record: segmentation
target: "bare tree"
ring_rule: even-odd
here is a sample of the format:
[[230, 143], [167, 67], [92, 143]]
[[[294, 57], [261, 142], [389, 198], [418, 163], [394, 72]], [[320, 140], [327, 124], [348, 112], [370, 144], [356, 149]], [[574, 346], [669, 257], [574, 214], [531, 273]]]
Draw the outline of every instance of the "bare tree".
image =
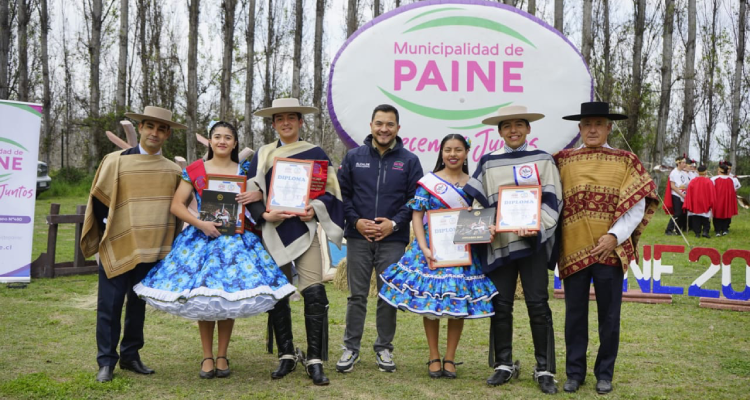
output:
[[373, 19], [377, 17], [382, 14], [382, 10], [380, 9], [382, 8], [380, 0], [373, 0]]
[[738, 31], [736, 51], [735, 68], [732, 86], [731, 121], [731, 137], [729, 158], [733, 165], [737, 165], [737, 155], [738, 139], [740, 131], [740, 117], [742, 85], [742, 75], [744, 67], [745, 47], [745, 34], [747, 19], [747, 10], [748, 0], [740, 0], [738, 22]]
[[358, 18], [359, 0], [347, 0], [347, 37], [350, 37], [358, 28]]
[[554, 0], [554, 26], [560, 33], [564, 33], [564, 26], [563, 22], [564, 10], [564, 0]]
[[536, 14], [536, 0], [529, 0], [528, 3], [527, 9], [529, 14], [534, 15]]
[[88, 140], [88, 169], [89, 173], [93, 173], [99, 161], [99, 145], [98, 147], [100, 132], [99, 126], [100, 90], [100, 70], [101, 42], [103, 19], [103, 9], [102, 0], [91, 0], [90, 21], [91, 27], [88, 45], [89, 61], [89, 106], [90, 134]]
[[323, 131], [323, 112], [322, 107], [323, 85], [323, 74], [322, 67], [323, 61], [322, 46], [323, 42], [324, 20], [324, 16], [326, 4], [325, 0], [316, 0], [315, 32], [314, 37], [314, 66], [313, 99], [313, 106], [321, 111], [315, 114], [314, 119], [314, 128], [313, 135], [318, 135], [318, 143], [322, 143]]
[[[267, 29], [267, 40], [265, 50], [265, 66], [264, 89], [264, 99], [263, 103], [265, 108], [271, 107], [272, 103], [271, 92], [271, 83], [272, 79], [271, 74], [271, 65], [273, 61], [275, 41], [274, 19], [273, 4], [273, 0], [268, 0]], [[264, 120], [264, 143], [268, 143], [272, 141], [274, 137], [270, 119], [266, 118]]]
[[592, 32], [592, 0], [584, 0], [583, 3], [582, 29], [581, 38], [582, 43], [581, 46], [583, 58], [587, 65], [590, 65], [591, 61], [591, 52], [593, 47], [594, 39]]
[[191, 163], [196, 160], [196, 140], [195, 135], [198, 131], [197, 126], [197, 101], [198, 97], [197, 80], [198, 36], [200, 5], [200, 0], [190, 0], [188, 4], [189, 22], [188, 53], [188, 82], [186, 120], [188, 128], [186, 136], [187, 162]]
[[118, 72], [117, 75], [117, 87], [116, 102], [118, 118], [122, 118], [126, 108], [127, 59], [128, 55], [129, 7], [129, 0], [120, 0], [120, 19], [119, 42]]
[[303, 30], [303, 0], [295, 0], [295, 20], [294, 43], [293, 68], [292, 87], [292, 97], [300, 99], [300, 85], [301, 57], [301, 53]]
[[47, 0], [40, 0], [40, 30], [41, 36], [40, 40], [43, 86], [43, 98], [42, 102], [43, 122], [42, 131], [44, 160], [48, 165], [50, 162], [50, 152], [52, 135], [51, 108], [50, 76], [49, 71], [48, 38], [49, 26], [50, 26], [48, 9], [47, 4]]
[[632, 57], [632, 82], [630, 86], [630, 90], [628, 102], [628, 112], [627, 129], [625, 137], [626, 141], [630, 144], [632, 138], [636, 137], [640, 115], [642, 84], [642, 57], [643, 39], [645, 28], [646, 0], [637, 0], [634, 5], [634, 15], [635, 33]]
[[147, 38], [147, 17], [150, 7], [150, 0], [138, 0], [137, 6], [138, 12], [140, 57], [141, 65], [141, 100], [144, 106], [151, 105], [150, 95], [149, 97], [151, 75], [149, 57]]
[[503, 0], [503, 4], [513, 6], [511, 7], [516, 7], [518, 0]]
[[[67, 31], [63, 25], [62, 32], [62, 38], [63, 58], [65, 91], [64, 98], [64, 126], [60, 136], [60, 164], [61, 168], [66, 168], [66, 159], [68, 159], [67, 166], [71, 167], [68, 155], [69, 143], [69, 135], [72, 123], [73, 93], [72, 73], [71, 56], [68, 48]], [[64, 7], [61, 11], [61, 19], [66, 20]]]
[[234, 23], [237, 0], [223, 0], [222, 5], [224, 19], [222, 27], [223, 37], [223, 50], [220, 101], [220, 118], [228, 121], [232, 114], [231, 107], [231, 90], [232, 68], [234, 41]]
[[686, 44], [685, 70], [683, 76], [684, 84], [683, 116], [680, 135], [678, 154], [687, 154], [690, 146], [690, 134], [695, 115], [695, 67], [696, 45], [696, 17], [697, 13], [696, 0], [688, 0], [688, 40]]
[[[248, 10], [246, 35], [247, 55], [247, 59], [245, 97], [244, 127], [245, 132], [242, 147], [247, 147], [258, 148], [253, 141], [252, 121], [253, 115], [253, 98], [254, 78], [255, 54], [256, 0], [249, 0]], [[262, 145], [262, 143], [257, 144]]]
[[10, 38], [11, 34], [10, 30], [9, 11], [9, 0], [0, 0], [0, 99], [8, 99], [9, 95], [8, 65], [10, 46]]
[[18, 16], [17, 20], [18, 38], [18, 96], [20, 101], [29, 101], [29, 88], [28, 41], [28, 27], [30, 19], [29, 10], [29, 6], [27, 0], [17, 0], [17, 10]]
[[603, 51], [604, 63], [604, 80], [603, 89], [601, 93], [601, 101], [610, 102], [613, 89], [612, 67], [611, 40], [610, 13], [609, 4], [609, 0], [602, 0], [604, 25], [603, 27], [604, 31], [603, 36], [604, 47]]
[[701, 162], [705, 163], [710, 159], [711, 139], [717, 123], [717, 119], [722, 103], [715, 101], [718, 94], [717, 81], [718, 54], [717, 47], [720, 38], [717, 30], [719, 5], [717, 0], [712, 0], [711, 5], [711, 18], [709, 32], [704, 32], [704, 46], [707, 50], [704, 56], [705, 64], [705, 71], [706, 75], [703, 83], [706, 118], [707, 122], [705, 129], [697, 133]]
[[664, 144], [669, 116], [671, 96], [672, 63], [673, 51], [672, 43], [673, 39], [674, 19], [674, 15], [675, 9], [674, 0], [665, 0], [665, 13], [662, 40], [663, 47], [662, 52], [661, 81], [661, 87], [657, 128], [657, 132], [655, 140], [656, 147], [651, 162], [657, 165], [664, 163]]

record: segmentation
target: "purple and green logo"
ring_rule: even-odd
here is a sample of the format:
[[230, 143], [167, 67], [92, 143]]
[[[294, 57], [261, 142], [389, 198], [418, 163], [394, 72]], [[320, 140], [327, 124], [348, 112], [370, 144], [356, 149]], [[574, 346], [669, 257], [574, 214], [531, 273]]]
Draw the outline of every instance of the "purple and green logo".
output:
[[560, 118], [579, 109], [579, 104], [592, 98], [592, 78], [579, 52], [565, 37], [542, 21], [518, 9], [493, 2], [478, 0], [428, 0], [407, 5], [382, 15], [353, 34], [338, 52], [329, 72], [328, 107], [337, 132], [347, 146], [355, 147], [363, 143], [367, 130], [360, 129], [369, 121], [373, 107], [388, 102], [399, 109], [401, 129], [399, 133], [407, 149], [418, 155], [425, 170], [433, 165], [443, 136], [452, 133], [462, 134], [473, 141], [469, 162], [473, 164], [483, 155], [503, 146], [496, 127], [482, 125], [481, 121], [507, 105], [526, 105], [530, 111], [545, 114], [546, 118], [533, 123], [529, 139], [530, 147], [554, 152], [570, 144], [577, 136], [577, 126]]

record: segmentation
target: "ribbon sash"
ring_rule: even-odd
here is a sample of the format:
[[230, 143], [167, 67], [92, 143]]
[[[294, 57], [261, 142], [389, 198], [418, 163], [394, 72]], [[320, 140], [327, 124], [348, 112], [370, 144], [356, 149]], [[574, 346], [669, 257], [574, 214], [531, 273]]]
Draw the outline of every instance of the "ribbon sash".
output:
[[441, 201], [445, 205], [450, 208], [466, 208], [470, 207], [469, 202], [452, 185], [431, 172], [418, 181], [418, 185], [422, 187], [432, 195]]

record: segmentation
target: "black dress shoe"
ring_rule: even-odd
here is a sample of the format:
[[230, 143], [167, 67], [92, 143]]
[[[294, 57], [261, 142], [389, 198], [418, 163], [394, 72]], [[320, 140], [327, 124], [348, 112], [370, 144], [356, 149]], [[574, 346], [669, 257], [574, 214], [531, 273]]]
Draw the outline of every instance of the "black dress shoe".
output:
[[297, 358], [292, 355], [283, 355], [279, 362], [277, 369], [271, 373], [272, 379], [280, 379], [296, 369], [297, 363]]
[[99, 382], [103, 382], [101, 383], [112, 381], [113, 377], [114, 366], [101, 366], [97, 374], [96, 379]]
[[543, 393], [548, 394], [554, 394], [558, 392], [558, 390], [553, 376], [549, 375], [542, 375], [537, 378], [537, 382], [539, 387]]
[[227, 358], [223, 356], [220, 356], [216, 358], [217, 362], [220, 359], [225, 359], [227, 364], [227, 368], [225, 369], [220, 369], [216, 366], [216, 377], [219, 378], [225, 378], [230, 376], [231, 372], [229, 365], [229, 362]]
[[429, 366], [434, 363], [439, 363], [442, 361], [439, 359], [434, 359], [427, 362], [428, 369], [428, 373], [429, 377], [435, 379], [440, 378], [443, 374], [443, 370], [441, 369], [437, 371], [433, 371], [429, 369]]
[[308, 375], [312, 380], [315, 385], [321, 386], [328, 385], [330, 382], [324, 373], [322, 361], [318, 360], [307, 365], [305, 368]]
[[[199, 377], [202, 379], [213, 379], [216, 375], [215, 362], [212, 357], [207, 357], [202, 360], [200, 364], [201, 368], [199, 371]], [[202, 369], [203, 363], [208, 360], [212, 360], [214, 364], [214, 368], [213, 368], [209, 371], [203, 371]]]
[[128, 361], [120, 360], [119, 364], [121, 369], [128, 370], [141, 374], [145, 374], [146, 375], [155, 373], [155, 371], [149, 368], [143, 364], [140, 360], [136, 360]]
[[443, 359], [443, 363], [442, 376], [449, 379], [454, 379], [458, 378], [456, 372], [452, 372], [445, 369], [445, 364], [451, 364], [455, 367], [464, 363], [461, 362], [457, 363], [451, 360], [447, 360]]
[[705, 238], [709, 238], [710, 240], [711, 236], [707, 233], [703, 233], [703, 235], [701, 235]]
[[596, 392], [599, 394], [605, 394], [609, 393], [613, 390], [611, 381], [607, 380], [598, 380], [596, 386]]
[[569, 393], [573, 393], [576, 392], [583, 383], [573, 379], [567, 379], [563, 386], [564, 391]]
[[514, 365], [506, 369], [502, 369], [498, 366], [495, 371], [491, 377], [486, 380], [487, 384], [491, 386], [497, 386], [502, 385], [508, 382], [513, 378], [518, 378], [520, 371], [520, 362], [517, 360]]

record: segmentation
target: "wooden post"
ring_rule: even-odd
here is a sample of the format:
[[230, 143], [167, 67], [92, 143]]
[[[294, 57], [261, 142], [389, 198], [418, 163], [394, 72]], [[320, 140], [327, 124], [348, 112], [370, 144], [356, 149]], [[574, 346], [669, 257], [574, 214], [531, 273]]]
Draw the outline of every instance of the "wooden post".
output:
[[[84, 267], [85, 263], [85, 258], [82, 252], [80, 245], [81, 240], [83, 223], [83, 218], [80, 222], [76, 223], [75, 230], [75, 247], [74, 262], [73, 267], [75, 268]], [[78, 205], [76, 208], [76, 214], [83, 216], [85, 213], [86, 205]]]
[[50, 213], [47, 218], [47, 222], [49, 226], [48, 232], [47, 255], [46, 261], [43, 267], [43, 277], [52, 278], [54, 277], [55, 254], [58, 229], [57, 223], [52, 223], [50, 220], [50, 216], [59, 215], [60, 205], [54, 203], [50, 205]]

